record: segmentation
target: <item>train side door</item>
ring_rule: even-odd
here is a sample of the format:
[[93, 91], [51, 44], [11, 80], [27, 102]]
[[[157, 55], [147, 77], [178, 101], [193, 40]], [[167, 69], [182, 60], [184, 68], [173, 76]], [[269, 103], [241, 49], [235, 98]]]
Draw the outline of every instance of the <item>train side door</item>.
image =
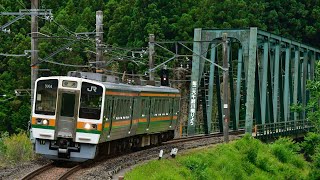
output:
[[136, 119], [137, 115], [137, 111], [138, 111], [136, 108], [138, 103], [138, 99], [136, 98], [132, 98], [130, 102], [130, 126], [129, 130], [130, 134], [132, 130], [134, 127], [132, 126], [137, 126], [132, 124], [135, 122], [132, 122]]
[[174, 101], [175, 102], [173, 98], [169, 98], [171, 99], [168, 99], [166, 106], [168, 107], [169, 111], [170, 121], [171, 119], [170, 124], [171, 125], [169, 125], [171, 129], [173, 123], [174, 109], [174, 103], [175, 105]]
[[113, 117], [112, 117], [114, 106], [114, 101], [113, 97], [107, 97], [105, 102], [106, 102], [105, 106], [106, 108], [105, 117], [104, 115], [105, 121], [105, 125], [104, 127], [106, 131], [107, 136], [110, 136], [111, 131], [112, 127], [112, 123]]
[[153, 115], [154, 103], [154, 99], [148, 98], [147, 97], [145, 105], [147, 113], [146, 111], [146, 114], [147, 124], [146, 128], [147, 132], [149, 131], [151, 119]]
[[58, 94], [58, 99], [57, 118], [56, 131], [55, 137], [60, 138], [70, 138], [74, 139], [75, 137], [76, 127], [78, 114], [79, 98], [79, 92], [75, 91], [59, 91]]

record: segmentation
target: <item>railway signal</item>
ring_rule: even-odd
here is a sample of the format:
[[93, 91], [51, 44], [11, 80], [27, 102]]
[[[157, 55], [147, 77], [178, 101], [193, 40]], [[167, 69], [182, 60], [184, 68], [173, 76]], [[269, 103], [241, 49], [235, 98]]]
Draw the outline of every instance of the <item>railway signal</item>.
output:
[[168, 69], [161, 69], [161, 75], [160, 73], [161, 82], [161, 86], [169, 86], [169, 73]]

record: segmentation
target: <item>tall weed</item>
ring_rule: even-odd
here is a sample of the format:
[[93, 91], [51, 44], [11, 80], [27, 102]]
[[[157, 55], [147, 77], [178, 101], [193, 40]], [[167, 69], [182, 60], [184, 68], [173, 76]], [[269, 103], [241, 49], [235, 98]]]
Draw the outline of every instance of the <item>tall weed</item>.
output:
[[20, 132], [19, 134], [15, 134], [9, 137], [9, 136], [1, 138], [0, 148], [1, 154], [0, 152], [1, 159], [5, 160], [8, 164], [5, 165], [15, 164], [19, 162], [23, 162], [31, 160], [34, 158], [33, 147], [33, 145], [28, 137], [25, 132]]
[[311, 159], [311, 155], [312, 157], [315, 153], [315, 149], [317, 148], [314, 148], [320, 145], [320, 134], [314, 133], [315, 132], [310, 132], [305, 136], [304, 141], [301, 145], [305, 155], [307, 159], [308, 160], [310, 161]]
[[295, 156], [300, 149], [299, 144], [293, 142], [293, 140], [289, 138], [279, 138], [279, 139], [274, 142], [274, 143], [270, 145], [272, 153], [277, 159], [283, 163], [289, 163], [293, 159], [291, 158]]
[[317, 148], [316, 146], [314, 153], [312, 157], [313, 162], [312, 166], [312, 170], [309, 175], [309, 178], [313, 180], [313, 179], [316, 180], [320, 179], [320, 144], [317, 144]]

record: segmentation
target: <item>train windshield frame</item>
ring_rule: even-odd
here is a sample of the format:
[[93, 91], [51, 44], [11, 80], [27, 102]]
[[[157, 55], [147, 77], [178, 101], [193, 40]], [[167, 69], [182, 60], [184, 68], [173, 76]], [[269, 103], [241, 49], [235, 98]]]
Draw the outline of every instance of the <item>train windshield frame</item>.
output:
[[89, 119], [96, 120], [100, 120], [101, 116], [102, 100], [103, 94], [103, 90], [102, 86], [95, 84], [86, 82], [82, 82], [81, 91], [80, 103], [79, 114], [79, 118]]
[[39, 80], [37, 83], [37, 87], [35, 101], [35, 114], [50, 115], [55, 115], [56, 109], [57, 92], [58, 86], [58, 79], [50, 79], [46, 80]]

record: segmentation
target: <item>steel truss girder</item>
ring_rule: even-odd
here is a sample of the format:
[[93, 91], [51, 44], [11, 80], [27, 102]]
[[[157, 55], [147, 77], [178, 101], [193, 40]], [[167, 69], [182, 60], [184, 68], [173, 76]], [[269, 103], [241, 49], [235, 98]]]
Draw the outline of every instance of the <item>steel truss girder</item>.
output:
[[[292, 120], [296, 121], [305, 118], [306, 112], [297, 113], [290, 110], [290, 106], [294, 104], [301, 104], [305, 107], [310, 97], [306, 87], [306, 81], [314, 79], [314, 72], [315, 60], [320, 56], [320, 50], [298, 42], [270, 33], [253, 28], [246, 29], [195, 29], [193, 47], [192, 72], [190, 90], [190, 102], [197, 103], [199, 83], [202, 77], [204, 67], [206, 62], [204, 58], [207, 54], [208, 48], [219, 41], [223, 33], [227, 33], [228, 39], [235, 39], [241, 44], [236, 53], [234, 53], [235, 49], [231, 50], [233, 53], [239, 55], [233, 59], [230, 56], [230, 63], [236, 60], [237, 68], [233, 68], [238, 72], [233, 74], [236, 82], [229, 85], [236, 88], [235, 97], [231, 99], [231, 104], [235, 108], [233, 120], [235, 122], [234, 129], [242, 128], [239, 125], [244, 114], [240, 111], [245, 108], [245, 129], [247, 133], [251, 133], [255, 125], [280, 122], [284, 122]], [[210, 64], [209, 97], [207, 107], [207, 116], [208, 122], [205, 124], [210, 131], [212, 118], [213, 94], [214, 85], [212, 80], [216, 79], [217, 96], [221, 96], [220, 91], [219, 76], [215, 70], [214, 65]], [[190, 103], [188, 123], [188, 135], [194, 134], [196, 119], [197, 105]], [[218, 64], [220, 59], [216, 59], [217, 54], [216, 50], [211, 49], [211, 61]], [[245, 102], [239, 101], [244, 95], [246, 98]], [[220, 101], [218, 111], [223, 108]], [[200, 53], [203, 57], [194, 55]], [[244, 85], [240, 82], [245, 81]], [[219, 120], [223, 119], [219, 116]]]

